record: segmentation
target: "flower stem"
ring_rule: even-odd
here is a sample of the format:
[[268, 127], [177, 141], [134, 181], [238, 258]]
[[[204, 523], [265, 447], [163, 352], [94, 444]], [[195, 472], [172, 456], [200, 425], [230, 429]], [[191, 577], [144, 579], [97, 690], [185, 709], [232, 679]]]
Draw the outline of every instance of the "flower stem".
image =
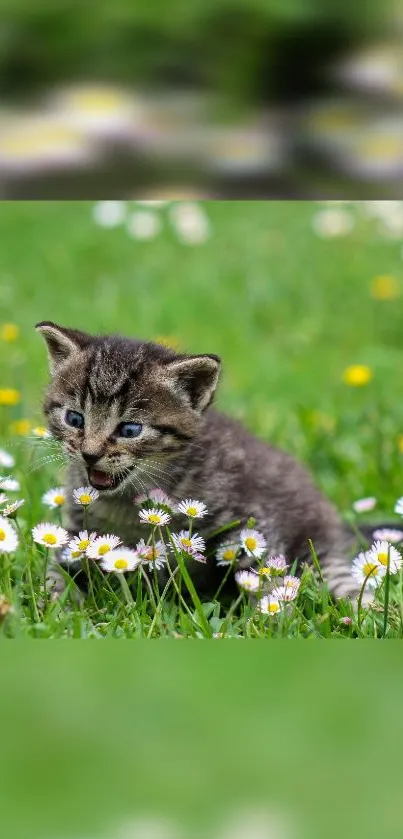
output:
[[128, 584], [123, 573], [119, 573], [118, 576], [122, 591], [125, 598], [127, 604], [134, 607], [134, 601]]
[[390, 544], [388, 547], [387, 572], [386, 570], [385, 590], [384, 613], [383, 632], [383, 637], [386, 637], [388, 621], [389, 606], [390, 584]]
[[160, 598], [154, 615], [147, 635], [147, 639], [151, 638], [154, 627], [159, 616], [162, 610], [162, 606], [164, 601], [170, 585], [174, 582], [174, 577], [179, 571], [179, 566], [170, 574], [170, 576], [163, 590]]
[[44, 612], [46, 609], [48, 601], [47, 592], [47, 575], [49, 560], [49, 548], [45, 548], [45, 553], [43, 573], [43, 592]]
[[184, 562], [181, 552], [177, 550], [173, 540], [169, 529], [167, 528], [168, 537], [174, 551], [177, 563], [180, 567], [181, 575], [184, 580], [194, 605], [199, 618], [200, 624], [208, 637], [212, 637], [212, 632], [202, 607], [201, 602], [197, 594], [195, 587]]
[[366, 584], [370, 576], [374, 576], [371, 569], [366, 576], [360, 591], [357, 604], [358, 627], [360, 631], [362, 622], [361, 612], [362, 600]]

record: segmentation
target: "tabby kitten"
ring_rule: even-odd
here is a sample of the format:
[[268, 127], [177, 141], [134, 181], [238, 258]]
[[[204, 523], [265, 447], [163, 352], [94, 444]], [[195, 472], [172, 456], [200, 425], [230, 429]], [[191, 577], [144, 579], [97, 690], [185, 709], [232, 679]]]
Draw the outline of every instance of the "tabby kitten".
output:
[[[112, 336], [94, 336], [45, 321], [36, 325], [47, 345], [52, 378], [43, 404], [50, 431], [62, 443], [69, 457], [68, 478], [69, 499], [73, 488], [90, 484], [99, 491], [99, 500], [88, 508], [87, 528], [102, 534], [112, 532], [120, 536], [125, 545], [134, 546], [145, 533], [133, 501], [135, 495], [159, 486], [175, 501], [190, 497], [202, 500], [208, 508], [208, 515], [198, 523], [198, 532], [206, 538], [221, 526], [239, 518], [244, 525], [250, 516], [256, 519], [258, 529], [265, 534], [269, 555], [284, 554], [289, 562], [310, 560], [309, 539], [313, 542], [329, 586], [335, 596], [355, 596], [357, 592], [351, 573], [348, 552], [355, 540], [344, 529], [335, 510], [314, 485], [306, 472], [292, 457], [255, 438], [236, 422], [212, 409], [211, 405], [220, 375], [220, 359], [215, 355], [184, 355], [153, 343]], [[216, 589], [223, 571], [212, 558], [205, 564], [190, 560], [189, 567], [201, 595], [210, 596]], [[65, 514], [65, 525], [74, 536], [83, 528], [83, 509], [70, 503]], [[174, 530], [187, 526], [186, 519], [178, 515], [172, 524]], [[250, 559], [241, 557], [237, 566], [249, 567]]]

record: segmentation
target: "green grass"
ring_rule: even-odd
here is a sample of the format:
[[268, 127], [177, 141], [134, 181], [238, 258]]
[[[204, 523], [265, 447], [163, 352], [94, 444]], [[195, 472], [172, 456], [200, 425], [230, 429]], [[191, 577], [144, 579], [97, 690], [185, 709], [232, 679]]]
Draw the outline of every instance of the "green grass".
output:
[[[152, 242], [135, 242], [122, 227], [107, 231], [93, 224], [91, 203], [0, 203], [0, 321], [17, 323], [22, 332], [16, 344], [1, 343], [0, 386], [20, 389], [23, 401], [13, 408], [2, 408], [0, 444], [17, 456], [16, 476], [22, 481], [22, 496], [27, 499], [20, 522], [25, 535], [33, 524], [50, 517], [40, 501], [42, 493], [63, 479], [51, 464], [35, 469], [32, 459], [40, 457], [29, 441], [10, 433], [10, 422], [22, 418], [41, 423], [41, 397], [48, 376], [44, 345], [32, 326], [43, 318], [93, 331], [111, 331], [151, 339], [161, 335], [175, 337], [186, 351], [219, 353], [224, 361], [224, 374], [218, 399], [219, 408], [241, 419], [254, 433], [283, 447], [309, 465], [318, 483], [346, 517], [355, 498], [374, 494], [379, 501], [371, 521], [398, 520], [392, 509], [402, 491], [399, 435], [403, 434], [403, 380], [400, 374], [403, 362], [403, 296], [391, 301], [374, 300], [370, 294], [370, 283], [375, 275], [394, 275], [403, 294], [403, 267], [400, 242], [381, 237], [358, 205], [350, 209], [357, 223], [352, 233], [340, 239], [319, 239], [312, 230], [311, 221], [319, 206], [313, 203], [206, 202], [213, 236], [198, 248], [181, 245], [169, 225], [167, 210], [159, 211], [166, 221], [162, 234]], [[30, 547], [19, 551], [11, 567], [14, 612], [1, 625], [7, 636], [61, 637], [136, 637], [149, 635], [154, 610], [140, 593], [135, 604], [96, 585], [97, 609], [90, 603], [71, 611], [62, 603], [51, 605], [35, 619], [27, 583], [27, 563], [31, 561], [35, 596], [39, 591], [42, 557]], [[383, 606], [346, 630], [338, 622], [348, 607], [330, 604], [326, 594], [306, 571], [299, 612], [286, 622], [256, 622], [246, 597], [229, 617], [216, 603], [203, 605], [210, 632], [224, 631], [231, 635], [342, 636], [384, 634]], [[152, 627], [152, 635], [202, 636], [209, 634], [193, 603], [188, 614], [169, 593]], [[386, 628], [388, 636], [402, 635], [401, 616], [402, 587], [399, 581], [391, 586], [390, 613]], [[343, 384], [343, 371], [350, 364], [367, 364], [373, 369], [373, 382], [360, 389]]]

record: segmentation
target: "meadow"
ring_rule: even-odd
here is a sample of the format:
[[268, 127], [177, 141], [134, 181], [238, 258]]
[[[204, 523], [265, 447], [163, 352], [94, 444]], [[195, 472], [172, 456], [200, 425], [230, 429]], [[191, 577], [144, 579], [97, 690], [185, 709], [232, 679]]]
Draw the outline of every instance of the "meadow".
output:
[[[173, 585], [159, 604], [140, 591], [131, 599], [125, 589], [94, 576], [94, 598], [73, 607], [63, 600], [43, 603], [43, 552], [32, 542], [31, 527], [46, 520], [58, 524], [60, 511], [47, 508], [42, 500], [45, 491], [63, 485], [63, 470], [35, 429], [43, 424], [41, 402], [48, 374], [45, 348], [33, 325], [46, 319], [94, 332], [115, 332], [166, 342], [189, 352], [213, 352], [223, 357], [224, 371], [217, 402], [218, 408], [242, 420], [251, 431], [289, 451], [308, 465], [322, 489], [356, 528], [361, 521], [400, 525], [402, 519], [393, 509], [402, 493], [403, 427], [403, 382], [399, 374], [403, 359], [403, 318], [402, 205], [395, 203], [242, 202], [141, 206], [134, 202], [98, 207], [90, 202], [0, 203], [0, 448], [11, 454], [17, 463], [0, 474], [19, 480], [21, 490], [6, 492], [10, 500], [26, 499], [18, 514], [19, 548], [2, 558], [0, 630], [5, 637], [66, 638], [211, 637], [403, 637], [403, 572], [385, 577], [373, 608], [355, 614], [347, 603], [332, 603], [325, 586], [306, 568], [297, 602], [282, 610], [281, 616], [259, 616], [245, 592], [228, 612], [216, 601], [202, 605], [193, 594], [189, 606], [177, 599]], [[357, 515], [352, 504], [365, 497], [377, 499], [373, 510]], [[185, 221], [187, 211], [196, 218], [195, 227]]]

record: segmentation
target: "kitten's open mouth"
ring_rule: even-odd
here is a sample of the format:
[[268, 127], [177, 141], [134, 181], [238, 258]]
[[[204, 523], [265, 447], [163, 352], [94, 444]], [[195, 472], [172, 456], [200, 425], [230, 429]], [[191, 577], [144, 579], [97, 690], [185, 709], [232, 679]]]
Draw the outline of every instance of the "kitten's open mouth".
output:
[[119, 486], [122, 481], [122, 477], [115, 476], [109, 473], [94, 469], [90, 469], [88, 472], [88, 476], [90, 484], [97, 490], [109, 490], [114, 489]]

